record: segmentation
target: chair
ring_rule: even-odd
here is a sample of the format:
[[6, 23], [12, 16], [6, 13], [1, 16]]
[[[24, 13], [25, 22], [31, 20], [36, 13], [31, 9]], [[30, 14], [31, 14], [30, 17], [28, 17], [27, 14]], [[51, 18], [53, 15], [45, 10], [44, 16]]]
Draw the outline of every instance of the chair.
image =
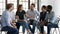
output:
[[[1, 31], [1, 24], [0, 24], [0, 32], [1, 34], [7, 34], [7, 31]], [[1, 22], [0, 22], [1, 23]]]
[[60, 24], [60, 19], [56, 21], [58, 25], [58, 27], [54, 28], [52, 28], [51, 30], [52, 32], [52, 29], [55, 29], [53, 31], [54, 32], [50, 34], [54, 34], [55, 30], [56, 31], [56, 34], [57, 34], [57, 28], [59, 33], [60, 34], [60, 30], [59, 27], [60, 29], [59, 22]]
[[1, 14], [0, 16], [0, 34], [7, 34], [7, 31], [1, 31]]

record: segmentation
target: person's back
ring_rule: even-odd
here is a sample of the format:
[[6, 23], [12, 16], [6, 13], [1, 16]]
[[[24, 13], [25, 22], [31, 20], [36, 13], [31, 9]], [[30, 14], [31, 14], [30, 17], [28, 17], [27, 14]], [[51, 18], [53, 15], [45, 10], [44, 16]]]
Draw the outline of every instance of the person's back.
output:
[[16, 27], [15, 26], [14, 24], [13, 26], [11, 15], [11, 13], [13, 9], [13, 4], [11, 3], [9, 4], [7, 4], [6, 9], [3, 13], [1, 19], [1, 24], [2, 26], [1, 31], [7, 31], [7, 34], [18, 34], [18, 31]]
[[9, 26], [11, 26], [10, 22], [7, 22], [7, 20], [8, 16], [10, 21], [11, 20], [9, 11], [7, 10], [3, 12], [1, 19], [1, 23], [2, 27]]

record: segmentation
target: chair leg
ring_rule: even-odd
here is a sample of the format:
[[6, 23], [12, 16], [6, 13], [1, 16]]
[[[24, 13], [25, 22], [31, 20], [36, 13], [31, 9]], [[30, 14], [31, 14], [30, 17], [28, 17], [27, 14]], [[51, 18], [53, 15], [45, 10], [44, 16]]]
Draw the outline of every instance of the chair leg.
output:
[[4, 34], [7, 34], [7, 31], [3, 31], [0, 33]]
[[60, 29], [58, 27], [59, 34], [60, 34]]
[[53, 34], [54, 34], [54, 33], [56, 29], [56, 27], [53, 31]]
[[51, 28], [50, 34], [52, 34], [52, 30]]
[[[57, 32], [56, 30], [58, 29], [56, 27], [53, 32], [53, 34], [54, 34], [55, 30], [56, 32], [56, 33], [57, 34]], [[59, 32], [59, 27], [58, 30]], [[60, 32], [58, 33], [60, 34]]]
[[57, 30], [56, 33], [57, 34]]

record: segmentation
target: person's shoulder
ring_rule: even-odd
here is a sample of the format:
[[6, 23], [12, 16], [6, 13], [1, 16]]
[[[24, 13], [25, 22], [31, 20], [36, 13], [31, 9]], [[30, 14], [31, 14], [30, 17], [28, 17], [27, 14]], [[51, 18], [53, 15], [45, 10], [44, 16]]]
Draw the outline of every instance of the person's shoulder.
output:
[[42, 13], [41, 11], [40, 13]]
[[42, 12], [39, 13], [42, 14]]
[[27, 13], [30, 13], [31, 10], [29, 9], [28, 8]]
[[54, 13], [54, 11], [50, 11], [53, 13]]
[[30, 11], [30, 9], [26, 10], [29, 11]]
[[54, 14], [56, 12], [52, 11], [50, 12]]
[[24, 11], [26, 10], [21, 10]]
[[3, 13], [7, 12], [5, 11], [7, 10], [3, 11]]
[[34, 11], [38, 12], [38, 10], [34, 9]]
[[22, 12], [25, 12], [25, 10], [22, 10]]
[[34, 12], [38, 12], [38, 10], [34, 9]]
[[3, 11], [2, 15], [5, 15], [6, 13], [7, 12]]
[[16, 13], [19, 13], [19, 11], [16, 11]]
[[22, 13], [25, 14], [26, 13], [25, 10], [22, 10]]
[[47, 14], [47, 12], [44, 13]]
[[9, 11], [7, 10], [5, 10], [4, 13], [9, 14]]
[[8, 16], [10, 15], [10, 12], [7, 10], [6, 9], [3, 13], [3, 15]]

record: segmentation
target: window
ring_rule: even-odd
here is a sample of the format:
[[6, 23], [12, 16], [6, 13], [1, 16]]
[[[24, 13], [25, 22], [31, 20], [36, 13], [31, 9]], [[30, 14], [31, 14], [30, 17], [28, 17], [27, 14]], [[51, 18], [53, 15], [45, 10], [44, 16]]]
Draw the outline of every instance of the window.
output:
[[[37, 0], [19, 0], [19, 4], [22, 4], [24, 8], [25, 12], [26, 11], [28, 10], [28, 6], [31, 7], [28, 5], [31, 5], [31, 3], [35, 3], [35, 7], [36, 5], [35, 9], [37, 9]], [[28, 1], [29, 1], [29, 2], [28, 3]], [[29, 3], [30, 1], [30, 4]]]
[[26, 12], [28, 9], [28, 0], [19, 0], [19, 4], [22, 4], [23, 6], [23, 8]]
[[[2, 12], [5, 10], [6, 4], [11, 3], [15, 4], [14, 5], [14, 10], [13, 10], [15, 14], [17, 10], [17, 5], [22, 4], [23, 6], [23, 8], [26, 12], [28, 9], [29, 8], [30, 8], [31, 3], [35, 3], [35, 7], [36, 5], [35, 9], [39, 8], [38, 7], [38, 0], [0, 0], [0, 15], [2, 15]], [[6, 1], [7, 1], [7, 2], [6, 3]], [[17, 2], [18, 1], [20, 2]]]
[[2, 13], [5, 9], [5, 0], [0, 0], [0, 15], [2, 15]]
[[14, 10], [13, 10], [15, 14], [17, 10], [17, 0], [7, 0], [7, 5], [9, 3], [13, 3], [14, 5]]

